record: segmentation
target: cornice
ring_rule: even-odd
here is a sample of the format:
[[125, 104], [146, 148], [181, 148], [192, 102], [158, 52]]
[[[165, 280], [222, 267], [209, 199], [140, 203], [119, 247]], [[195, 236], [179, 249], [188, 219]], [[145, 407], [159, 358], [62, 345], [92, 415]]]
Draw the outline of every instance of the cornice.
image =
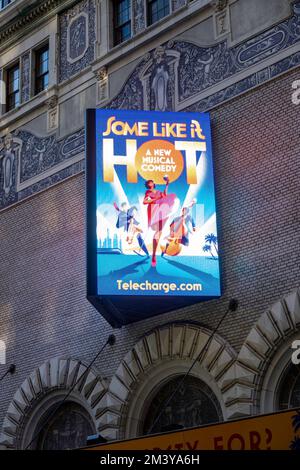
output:
[[[16, 11], [16, 16], [10, 21], [4, 24], [0, 29], [0, 51], [6, 48], [13, 42], [14, 42], [24, 35], [24, 28], [26, 31], [35, 27], [39, 24], [46, 21], [50, 17], [70, 6], [76, 2], [76, 0], [46, 0], [35, 3], [27, 8], [25, 6], [21, 10], [21, 4]], [[0, 23], [1, 21], [1, 15], [0, 17]]]

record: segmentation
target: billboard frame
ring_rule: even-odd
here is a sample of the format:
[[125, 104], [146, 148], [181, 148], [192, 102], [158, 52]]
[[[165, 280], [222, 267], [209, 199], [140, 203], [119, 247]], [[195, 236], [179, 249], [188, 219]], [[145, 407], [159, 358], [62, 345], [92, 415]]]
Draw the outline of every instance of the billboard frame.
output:
[[221, 293], [217, 296], [203, 296], [199, 297], [195, 296], [174, 296], [164, 295], [148, 296], [138, 295], [133, 297], [133, 295], [112, 295], [106, 294], [98, 295], [97, 290], [97, 241], [96, 230], [97, 226], [96, 213], [96, 113], [97, 109], [86, 109], [85, 124], [85, 170], [86, 176], [85, 180], [86, 188], [86, 276], [86, 297], [88, 300], [108, 322], [112, 327], [117, 328], [158, 315], [173, 311], [210, 300], [217, 299], [222, 295], [222, 283], [220, 278], [220, 283]]

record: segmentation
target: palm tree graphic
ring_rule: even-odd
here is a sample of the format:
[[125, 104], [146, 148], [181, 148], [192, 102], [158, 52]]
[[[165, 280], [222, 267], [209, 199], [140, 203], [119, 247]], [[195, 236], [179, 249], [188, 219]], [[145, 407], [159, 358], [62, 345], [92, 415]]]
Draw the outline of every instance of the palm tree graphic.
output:
[[[292, 416], [292, 424], [295, 434], [300, 430], [300, 410], [297, 410], [296, 414]], [[290, 444], [290, 449], [293, 450], [300, 450], [300, 437], [296, 435], [294, 437]]]
[[[211, 233], [212, 234], [207, 234], [205, 237], [205, 241], [206, 243], [203, 247], [203, 251], [205, 252], [209, 252], [211, 255], [213, 259], [217, 259], [218, 255], [218, 240], [215, 234]], [[213, 251], [213, 249], [215, 251], [215, 255]]]

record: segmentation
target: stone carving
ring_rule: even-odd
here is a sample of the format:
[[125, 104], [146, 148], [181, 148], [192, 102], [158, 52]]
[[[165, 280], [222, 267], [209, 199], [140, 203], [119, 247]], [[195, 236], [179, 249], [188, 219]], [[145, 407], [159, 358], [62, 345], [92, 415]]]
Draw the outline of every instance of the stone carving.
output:
[[[294, 14], [288, 19], [255, 37], [229, 49], [226, 41], [204, 48], [185, 41], [172, 40], [153, 51], [147, 53], [136, 66], [118, 94], [108, 103], [108, 87], [107, 72], [104, 68], [97, 73], [97, 86], [101, 83], [98, 98], [107, 108], [134, 109], [158, 109], [175, 110], [179, 107], [188, 111], [206, 111], [283, 73], [300, 65], [300, 52], [286, 53], [286, 57], [253, 73], [230, 85], [222, 84], [223, 88], [201, 99], [201, 93], [214, 85], [218, 84], [253, 65], [258, 64], [280, 52], [300, 42], [300, 0], [293, 5]], [[7, 197], [3, 188], [3, 164], [4, 146], [0, 152], [0, 210], [66, 177], [84, 169], [84, 163], [81, 159], [84, 148], [83, 129], [65, 139], [54, 144], [56, 156], [51, 156], [53, 151], [46, 147], [46, 153], [50, 152], [46, 165], [44, 156], [40, 165], [25, 162], [31, 159], [29, 152], [22, 147], [22, 140], [17, 142], [17, 132], [13, 134], [13, 151], [15, 158], [13, 168], [13, 182]], [[89, 47], [83, 58], [73, 64], [67, 63], [65, 54], [61, 54], [60, 79], [70, 77], [88, 64], [87, 58], [93, 42], [93, 32], [89, 31]], [[86, 1], [77, 4], [77, 8], [68, 20], [72, 20], [87, 4], [93, 12], [93, 2]], [[58, 125], [58, 114], [55, 114], [56, 104], [47, 111], [53, 110], [54, 115], [49, 117], [49, 126]], [[60, 20], [61, 34], [65, 34], [67, 13], [63, 13]], [[63, 149], [74, 145], [72, 154], [64, 154]], [[39, 141], [50, 137], [38, 138], [37, 149], [43, 149]], [[66, 42], [62, 41], [59, 51], [64, 50]], [[94, 14], [89, 13], [89, 26]], [[27, 175], [24, 174], [24, 168], [31, 169]], [[189, 104], [184, 107], [184, 101], [189, 99]], [[24, 135], [26, 143], [28, 137]]]
[[154, 93], [155, 110], [161, 111], [165, 111], [168, 106], [168, 89], [169, 75], [166, 69], [162, 66], [157, 68], [154, 76], [152, 82], [151, 87]]
[[[32, 180], [28, 180], [27, 184], [21, 186], [18, 192], [15, 196], [16, 200], [20, 201], [34, 194], [44, 190], [59, 182], [60, 182], [74, 175], [76, 175], [84, 171], [85, 167], [85, 162], [82, 155], [71, 158], [65, 163], [52, 168], [52, 170], [47, 171], [36, 178], [36, 182], [30, 184]], [[1, 199], [0, 201], [0, 208], [1, 206]]]
[[100, 69], [95, 72], [95, 74], [97, 82], [97, 105], [101, 104], [103, 101], [107, 100], [109, 96], [108, 85], [108, 79], [107, 68], [105, 67], [101, 67]]
[[58, 128], [59, 119], [58, 118], [58, 108], [55, 109], [48, 112], [47, 128], [48, 132], [50, 132]]
[[218, 39], [222, 37], [230, 32], [230, 19], [229, 10], [230, 9], [226, 8], [225, 9], [221, 11], [214, 14], [215, 35], [215, 38]]
[[208, 97], [197, 102], [186, 108], [187, 111], [195, 111], [202, 112], [207, 111], [227, 100], [231, 99], [251, 89], [259, 84], [263, 83], [295, 67], [300, 65], [300, 53], [298, 52], [272, 65], [255, 73], [254, 73], [243, 79], [217, 92], [212, 94]]
[[21, 59], [21, 102], [23, 103], [29, 100], [30, 98], [30, 53], [28, 52], [22, 56]]
[[2, 145], [0, 145], [0, 208], [7, 206], [15, 202], [17, 198], [16, 190], [17, 182], [17, 174], [19, 167], [19, 159], [22, 146], [22, 142], [17, 138], [11, 134], [7, 134], [2, 140]]
[[219, 12], [223, 10], [227, 7], [228, 3], [228, 0], [211, 0], [211, 5], [214, 7], [215, 11]]
[[4, 151], [2, 157], [2, 164], [3, 184], [3, 188], [5, 197], [7, 197], [9, 194], [13, 184], [14, 167], [15, 157], [13, 149], [13, 142], [12, 135], [8, 134], [4, 139], [3, 148], [4, 146]]
[[139, 65], [136, 67], [135, 71], [121, 92], [116, 99], [111, 101], [109, 105], [112, 108], [143, 109], [154, 109], [169, 110], [173, 109], [178, 100], [177, 92], [178, 90], [177, 75], [177, 70], [179, 62], [179, 52], [169, 49], [167, 44], [165, 48], [161, 46], [146, 55]]
[[[120, 93], [109, 103], [113, 107], [127, 107], [131, 109], [149, 109], [151, 100], [151, 109], [155, 109], [154, 97], [150, 95], [151, 87], [146, 84], [147, 80], [151, 80], [150, 67], [154, 67], [154, 61], [168, 71], [167, 61], [169, 60], [164, 49], [171, 51], [180, 57], [178, 65], [175, 65], [174, 72], [178, 73], [178, 77], [173, 77], [169, 70], [170, 81], [168, 89], [171, 90], [177, 79], [178, 85], [178, 103], [197, 94], [206, 89], [244, 70], [250, 65], [261, 62], [272, 55], [300, 41], [300, 1], [294, 7], [295, 15], [258, 36], [232, 48], [228, 48], [226, 40], [216, 45], [204, 48], [184, 41], [173, 41], [144, 57], [129, 78]], [[239, 93], [253, 86], [257, 79], [253, 75], [244, 80], [234, 88], [230, 87], [219, 93], [219, 97]], [[144, 80], [140, 79], [142, 71], [148, 68], [148, 75], [144, 73]], [[290, 64], [298, 61], [296, 53], [291, 59]], [[149, 65], [152, 59], [153, 65]], [[173, 99], [173, 105], [177, 103]], [[215, 98], [210, 101], [213, 103]], [[145, 86], [147, 91], [145, 95]]]
[[95, 7], [94, 0], [84, 0], [75, 5], [74, 7], [61, 14], [59, 21], [60, 23], [59, 61], [59, 80], [60, 82], [68, 79], [88, 66], [94, 60], [96, 35], [95, 32]]
[[50, 132], [58, 128], [59, 124], [59, 112], [58, 99], [57, 95], [53, 95], [46, 103], [48, 107], [47, 116], [47, 128], [48, 132]]
[[78, 16], [71, 20], [68, 26], [67, 31], [67, 60], [69, 63], [73, 63], [77, 61], [83, 57], [88, 47], [88, 17], [87, 13], [83, 12], [78, 15]]
[[61, 141], [57, 141], [54, 135], [48, 137], [40, 138], [27, 131], [22, 130], [17, 133], [19, 139], [21, 139], [23, 143], [21, 155], [20, 178], [20, 184], [34, 177], [60, 163], [76, 155], [84, 150], [84, 132], [83, 130], [66, 138]]
[[80, 163], [84, 149], [84, 129], [79, 131], [63, 139], [57, 141], [54, 135], [47, 137], [38, 137], [27, 131], [23, 130], [17, 130], [13, 134], [6, 137], [0, 150], [0, 209], [6, 207], [12, 203], [48, 186], [54, 182], [73, 174], [73, 171], [82, 171], [84, 163]]
[[136, 34], [145, 29], [146, 25], [145, 11], [144, 4], [144, 0], [136, 0], [134, 1], [133, 2], [133, 33]]
[[56, 108], [56, 107], [58, 103], [58, 96], [56, 95], [51, 96], [49, 99], [48, 99], [46, 103], [48, 107], [48, 109], [52, 109]]

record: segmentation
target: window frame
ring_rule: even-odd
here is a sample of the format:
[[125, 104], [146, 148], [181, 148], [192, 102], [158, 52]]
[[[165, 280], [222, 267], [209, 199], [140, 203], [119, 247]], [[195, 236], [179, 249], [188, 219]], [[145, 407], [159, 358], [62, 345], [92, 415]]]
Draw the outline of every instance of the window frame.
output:
[[[43, 92], [49, 88], [50, 69], [49, 65], [50, 59], [50, 52], [49, 41], [47, 41], [37, 47], [33, 50], [34, 58], [34, 67], [32, 71], [33, 75], [33, 95], [35, 96]], [[47, 71], [42, 73], [38, 74], [38, 58], [45, 51], [49, 52], [48, 53], [48, 60], [47, 58], [48, 66]], [[45, 88], [41, 89], [38, 89], [38, 83], [44, 76], [48, 75], [48, 84]]]
[[[6, 99], [5, 112], [7, 113], [16, 109], [20, 107], [21, 103], [21, 75], [20, 60], [19, 58], [11, 64], [6, 67], [4, 73], [5, 73], [6, 93]], [[14, 70], [18, 70], [18, 87], [16, 91], [10, 92], [11, 76], [11, 74]], [[12, 95], [16, 96], [14, 95], [18, 94], [18, 103], [14, 102], [14, 106], [12, 108], [10, 105], [10, 98]]]
[[[112, 29], [113, 27], [112, 36], [112, 47], [116, 47], [126, 42], [132, 38], [133, 36], [133, 2], [132, 0], [128, 0], [129, 4], [129, 20], [126, 22], [122, 24], [117, 26], [116, 23], [116, 14], [115, 16], [116, 8], [116, 1], [112, 0], [111, 4], [112, 14]], [[117, 42], [117, 38], [116, 34], [117, 30], [118, 30], [128, 23], [130, 24], [130, 36], [123, 40]], [[118, 0], [119, 4], [121, 0]]]
[[146, 18], [146, 27], [148, 28], [159, 23], [161, 21], [168, 17], [172, 12], [172, 0], [168, 0], [169, 8], [169, 10], [167, 14], [155, 21], [150, 23], [150, 4], [154, 2], [159, 0], [146, 0], [146, 12], [145, 10]]
[[7, 4], [4, 5], [4, 1], [6, 0], [0, 0], [0, 12], [2, 11], [9, 6], [15, 1], [13, 0], [9, 0]]

